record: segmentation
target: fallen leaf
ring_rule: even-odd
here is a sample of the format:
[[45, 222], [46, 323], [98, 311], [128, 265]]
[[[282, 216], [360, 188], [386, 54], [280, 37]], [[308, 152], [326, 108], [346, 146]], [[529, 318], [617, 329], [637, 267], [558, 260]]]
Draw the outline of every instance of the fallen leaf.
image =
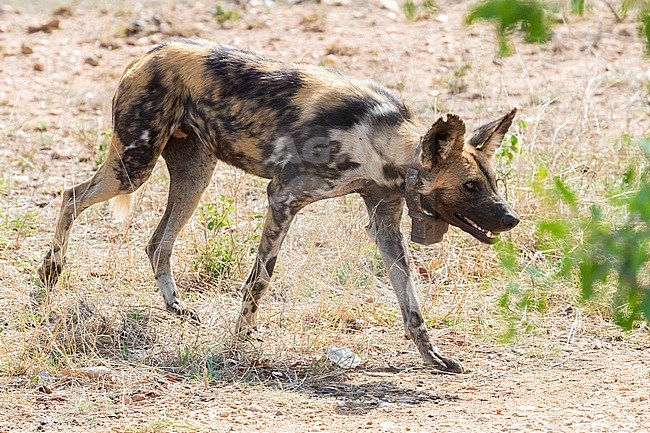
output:
[[78, 369], [74, 371], [75, 375], [84, 376], [91, 379], [96, 380], [109, 377], [113, 374], [112, 370], [104, 366], [97, 366], [93, 367], [87, 367]]
[[52, 30], [60, 28], [60, 22], [59, 18], [55, 17], [46, 23], [39, 26], [29, 26], [27, 30], [28, 34], [40, 32], [50, 33]]
[[181, 379], [178, 377], [171, 374], [168, 374], [163, 377], [167, 380], [167, 381], [175, 383], [180, 381]]
[[43, 385], [37, 388], [38, 393], [39, 392], [47, 394], [52, 394], [52, 389], [45, 385]]
[[419, 275], [423, 278], [429, 280], [431, 279], [431, 277], [428, 271], [425, 267], [421, 266], [418, 266], [417, 270]]

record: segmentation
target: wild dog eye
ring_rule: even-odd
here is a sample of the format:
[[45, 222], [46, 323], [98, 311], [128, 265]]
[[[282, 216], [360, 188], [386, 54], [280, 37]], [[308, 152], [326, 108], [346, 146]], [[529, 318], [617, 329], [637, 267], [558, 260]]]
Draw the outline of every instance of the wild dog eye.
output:
[[469, 190], [474, 190], [476, 187], [476, 182], [474, 181], [469, 181], [464, 184], [464, 186]]

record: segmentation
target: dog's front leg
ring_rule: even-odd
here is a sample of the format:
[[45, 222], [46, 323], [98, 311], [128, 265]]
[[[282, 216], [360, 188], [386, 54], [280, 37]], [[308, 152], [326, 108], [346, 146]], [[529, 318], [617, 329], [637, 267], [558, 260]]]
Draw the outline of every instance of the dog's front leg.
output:
[[243, 301], [234, 334], [241, 338], [247, 338], [256, 330], [259, 302], [269, 286], [280, 248], [294, 217], [303, 205], [292, 192], [277, 188], [274, 181], [269, 184], [268, 191], [269, 204], [257, 255], [252, 270], [242, 287]]
[[414, 341], [425, 362], [434, 366], [439, 370], [457, 373], [463, 372], [463, 368], [459, 361], [445, 356], [431, 343], [420, 308], [413, 282], [410, 275], [410, 259], [407, 246], [400, 231], [400, 224], [404, 202], [400, 199], [387, 200], [376, 197], [364, 197], [370, 218], [370, 223], [368, 229], [370, 237], [374, 239], [380, 251], [389, 274], [390, 279], [397, 296], [405, 326], [406, 337]]

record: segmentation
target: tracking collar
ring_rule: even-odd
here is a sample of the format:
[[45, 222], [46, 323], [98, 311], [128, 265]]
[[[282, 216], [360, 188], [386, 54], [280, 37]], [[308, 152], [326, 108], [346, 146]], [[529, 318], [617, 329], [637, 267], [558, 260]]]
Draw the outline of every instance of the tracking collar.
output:
[[421, 184], [419, 172], [416, 168], [408, 168], [406, 172], [405, 183], [405, 196], [408, 209], [412, 222], [411, 241], [424, 245], [429, 245], [435, 243], [441, 242], [445, 233], [447, 232], [449, 224], [436, 215], [432, 216], [425, 213], [421, 204], [422, 196], [417, 190], [418, 185]]

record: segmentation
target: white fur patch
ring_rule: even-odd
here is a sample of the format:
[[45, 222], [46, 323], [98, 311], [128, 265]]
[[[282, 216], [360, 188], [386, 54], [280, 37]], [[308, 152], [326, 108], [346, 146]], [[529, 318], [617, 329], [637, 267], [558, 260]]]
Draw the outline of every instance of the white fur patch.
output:
[[123, 195], [119, 195], [113, 198], [110, 203], [110, 208], [113, 214], [115, 220], [119, 223], [123, 223], [127, 218], [129, 214], [132, 204], [133, 200], [133, 194], [127, 194]]
[[140, 139], [145, 146], [146, 146], [149, 144], [150, 134], [148, 130], [146, 130], [141, 134]]

